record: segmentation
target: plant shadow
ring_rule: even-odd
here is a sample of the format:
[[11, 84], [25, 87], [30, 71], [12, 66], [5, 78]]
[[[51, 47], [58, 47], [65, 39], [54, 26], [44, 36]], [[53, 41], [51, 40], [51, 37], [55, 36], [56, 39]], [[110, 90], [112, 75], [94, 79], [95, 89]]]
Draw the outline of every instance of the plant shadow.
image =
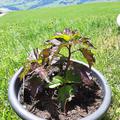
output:
[[112, 119], [109, 114], [110, 113], [106, 113], [102, 119], [100, 120], [112, 120]]

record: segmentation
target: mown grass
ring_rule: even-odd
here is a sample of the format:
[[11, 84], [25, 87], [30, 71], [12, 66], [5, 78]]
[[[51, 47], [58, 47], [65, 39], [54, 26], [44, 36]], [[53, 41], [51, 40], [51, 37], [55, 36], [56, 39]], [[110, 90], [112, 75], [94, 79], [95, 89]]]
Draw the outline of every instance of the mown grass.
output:
[[[46, 40], [50, 38], [51, 35], [57, 31], [61, 31], [67, 27], [74, 29], [78, 29], [81, 33], [81, 34], [91, 38], [93, 43], [97, 49], [94, 51], [96, 56], [96, 64], [93, 66], [103, 73], [110, 85], [112, 89], [112, 101], [111, 106], [109, 110], [103, 119], [104, 120], [119, 120], [120, 118], [120, 60], [120, 33], [116, 24], [116, 17], [120, 10], [120, 2], [116, 3], [102, 3], [88, 4], [75, 6], [56, 8], [50, 8], [42, 9], [27, 11], [22, 11], [11, 13], [1, 18], [0, 19], [0, 77], [0, 120], [18, 120], [20, 119], [14, 112], [11, 108], [8, 102], [8, 97], [7, 93], [9, 80], [17, 69], [23, 64], [26, 58], [28, 52], [33, 48], [37, 47], [41, 48], [42, 43]], [[81, 60], [80, 54], [77, 53], [71, 57], [75, 59]]]

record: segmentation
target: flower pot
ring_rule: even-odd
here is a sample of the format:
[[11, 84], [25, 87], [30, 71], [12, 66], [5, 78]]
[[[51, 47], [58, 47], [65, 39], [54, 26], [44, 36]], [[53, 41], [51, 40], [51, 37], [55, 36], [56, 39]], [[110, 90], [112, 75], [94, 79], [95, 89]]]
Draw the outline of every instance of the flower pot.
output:
[[[42, 120], [44, 119], [40, 118], [29, 112], [19, 103], [18, 98], [18, 93], [22, 83], [19, 79], [17, 79], [23, 68], [21, 67], [15, 74], [11, 80], [9, 84], [8, 95], [9, 101], [11, 105], [14, 110], [18, 115], [21, 118], [25, 120]], [[106, 80], [103, 75], [94, 68], [92, 68], [91, 71], [94, 77], [95, 76], [97, 79], [97, 81], [100, 86], [101, 86], [103, 94], [103, 99], [102, 103], [98, 109], [94, 112], [86, 117], [79, 120], [82, 120], [97, 120], [102, 118], [106, 112], [110, 105], [111, 99], [111, 91], [109, 86]], [[73, 60], [75, 63], [80, 64], [84, 66], [89, 70], [89, 69], [88, 65], [84, 63], [79, 61]], [[78, 117], [78, 120], [80, 119]]]

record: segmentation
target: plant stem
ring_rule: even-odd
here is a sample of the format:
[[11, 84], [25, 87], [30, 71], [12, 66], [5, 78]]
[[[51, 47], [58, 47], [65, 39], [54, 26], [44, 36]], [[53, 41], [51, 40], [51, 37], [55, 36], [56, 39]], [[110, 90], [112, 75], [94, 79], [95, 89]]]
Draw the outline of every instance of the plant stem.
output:
[[68, 48], [67, 46], [68, 50], [68, 56], [67, 63], [65, 71], [65, 75], [66, 77], [66, 73], [70, 64], [71, 52], [71, 46], [70, 44]]

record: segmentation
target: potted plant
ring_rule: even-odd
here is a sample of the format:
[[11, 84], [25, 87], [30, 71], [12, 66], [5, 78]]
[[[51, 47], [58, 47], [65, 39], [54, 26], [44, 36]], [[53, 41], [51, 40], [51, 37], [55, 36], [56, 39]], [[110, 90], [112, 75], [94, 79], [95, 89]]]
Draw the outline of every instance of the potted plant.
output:
[[[63, 32], [59, 32], [54, 35], [50, 40], [46, 41], [42, 50], [34, 49], [30, 54], [25, 65], [18, 70], [15, 74], [10, 82], [9, 87], [8, 93], [9, 99], [11, 105], [15, 111], [22, 119], [27, 120], [41, 120], [45, 119], [52, 120], [75, 120], [79, 119], [86, 120], [96, 120], [102, 118], [105, 113], [110, 105], [111, 97], [111, 93], [110, 88], [107, 82], [103, 76], [95, 69], [90, 67], [95, 63], [95, 59], [91, 49], [96, 49], [91, 43], [89, 38], [82, 37], [77, 30], [73, 31], [69, 29], [65, 29]], [[75, 52], [81, 52], [87, 61], [88, 65], [82, 62], [70, 59]]]

